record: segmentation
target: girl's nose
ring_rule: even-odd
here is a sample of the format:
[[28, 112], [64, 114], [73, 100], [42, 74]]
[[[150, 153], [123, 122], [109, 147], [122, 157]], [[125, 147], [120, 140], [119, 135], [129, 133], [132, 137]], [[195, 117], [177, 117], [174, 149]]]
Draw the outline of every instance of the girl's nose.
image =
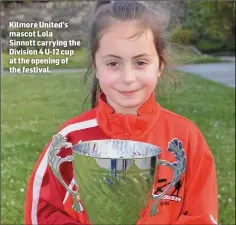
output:
[[127, 84], [133, 83], [136, 79], [135, 74], [135, 73], [131, 67], [127, 66], [126, 66], [122, 72], [122, 81]]

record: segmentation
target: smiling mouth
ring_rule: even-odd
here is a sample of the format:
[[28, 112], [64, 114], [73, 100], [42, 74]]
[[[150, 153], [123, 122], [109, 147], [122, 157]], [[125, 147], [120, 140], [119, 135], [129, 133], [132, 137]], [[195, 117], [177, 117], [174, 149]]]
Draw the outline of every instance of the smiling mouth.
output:
[[138, 90], [134, 90], [132, 91], [119, 91], [119, 93], [121, 93], [123, 95], [127, 96], [131, 96], [135, 94]]

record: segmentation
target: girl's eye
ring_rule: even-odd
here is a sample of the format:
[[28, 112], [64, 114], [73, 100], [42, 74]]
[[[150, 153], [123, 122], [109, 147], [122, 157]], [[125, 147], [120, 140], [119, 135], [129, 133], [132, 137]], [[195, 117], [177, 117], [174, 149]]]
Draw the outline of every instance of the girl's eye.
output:
[[145, 62], [143, 61], [140, 61], [136, 62], [138, 66], [143, 66], [148, 63]]
[[118, 63], [116, 62], [111, 62], [107, 64], [108, 66], [113, 67], [117, 67], [118, 65]]

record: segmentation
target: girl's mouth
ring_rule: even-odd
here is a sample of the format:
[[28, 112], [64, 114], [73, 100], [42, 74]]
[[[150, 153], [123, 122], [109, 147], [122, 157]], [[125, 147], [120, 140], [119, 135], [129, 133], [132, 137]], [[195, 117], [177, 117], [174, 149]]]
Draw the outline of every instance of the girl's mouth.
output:
[[122, 95], [127, 96], [131, 96], [136, 95], [134, 94], [138, 91], [136, 90], [132, 91], [119, 91]]

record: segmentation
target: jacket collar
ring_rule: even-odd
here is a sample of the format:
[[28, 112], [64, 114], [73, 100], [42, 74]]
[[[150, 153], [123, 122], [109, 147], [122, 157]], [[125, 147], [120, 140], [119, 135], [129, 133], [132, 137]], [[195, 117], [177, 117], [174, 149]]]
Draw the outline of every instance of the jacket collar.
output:
[[98, 103], [96, 115], [99, 126], [108, 137], [118, 139], [127, 139], [139, 141], [145, 141], [146, 137], [151, 130], [156, 124], [158, 120], [160, 112], [160, 106], [155, 100], [155, 94], [153, 93], [147, 101], [140, 106], [138, 110], [137, 115], [129, 115], [131, 114], [126, 115], [117, 113], [115, 113], [113, 108], [107, 104], [106, 99], [104, 93], [100, 93], [98, 97]]

